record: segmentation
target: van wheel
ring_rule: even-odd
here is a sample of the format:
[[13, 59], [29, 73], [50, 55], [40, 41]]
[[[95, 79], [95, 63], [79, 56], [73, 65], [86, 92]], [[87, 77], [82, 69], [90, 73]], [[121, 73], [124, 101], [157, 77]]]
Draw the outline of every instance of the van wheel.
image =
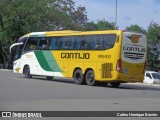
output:
[[48, 80], [52, 80], [54, 78], [51, 76], [46, 76], [47, 81]]
[[89, 70], [89, 72], [88, 70], [85, 77], [86, 83], [86, 84], [90, 86], [94, 86], [96, 83], [94, 76], [94, 71], [93, 70]]
[[74, 73], [73, 78], [74, 76], [74, 80], [76, 84], [80, 85], [84, 83], [82, 71], [81, 69], [77, 69]]
[[153, 81], [153, 84], [156, 84], [156, 81]]
[[118, 82], [110, 82], [111, 86], [113, 87], [117, 87], [122, 83]]
[[24, 76], [27, 78], [32, 78], [32, 75], [30, 73], [30, 67], [28, 65], [24, 67], [23, 72]]

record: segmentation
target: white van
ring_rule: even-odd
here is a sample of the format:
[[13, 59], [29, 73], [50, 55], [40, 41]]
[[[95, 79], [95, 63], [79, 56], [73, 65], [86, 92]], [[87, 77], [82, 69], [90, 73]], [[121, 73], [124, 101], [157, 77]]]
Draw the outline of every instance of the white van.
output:
[[146, 71], [145, 74], [144, 78], [143, 83], [152, 84], [160, 84], [160, 73], [153, 71]]

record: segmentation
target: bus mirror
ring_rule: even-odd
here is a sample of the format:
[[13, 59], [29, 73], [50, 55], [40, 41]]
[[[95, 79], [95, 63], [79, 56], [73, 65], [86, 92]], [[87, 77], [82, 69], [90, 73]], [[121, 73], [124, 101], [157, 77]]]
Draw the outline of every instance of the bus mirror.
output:
[[24, 42], [21, 42], [13, 44], [10, 46], [10, 52], [12, 52], [12, 48], [16, 46], [24, 44], [22, 43]]

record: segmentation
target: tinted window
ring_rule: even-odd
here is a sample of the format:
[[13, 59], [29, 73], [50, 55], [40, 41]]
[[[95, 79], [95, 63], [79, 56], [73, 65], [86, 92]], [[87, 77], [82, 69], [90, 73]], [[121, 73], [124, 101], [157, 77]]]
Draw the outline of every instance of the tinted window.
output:
[[[108, 34], [104, 35], [94, 35], [78, 36], [69, 36], [57, 37], [53, 37], [49, 38], [51, 39], [51, 49], [56, 50], [104, 50], [108, 49], [113, 48], [116, 40], [116, 35], [112, 34]], [[47, 44], [45, 41], [42, 43]], [[40, 46], [42, 45], [40, 44], [39, 44]]]
[[160, 74], [158, 73], [152, 73], [153, 78], [156, 79], [160, 79]]
[[55, 50], [62, 49], [62, 37], [52, 37], [51, 40], [51, 49]]
[[152, 78], [150, 74], [151, 73], [146, 73], [146, 77]]
[[43, 38], [39, 38], [39, 43], [37, 47], [37, 49], [42, 50], [47, 50], [51, 49], [51, 41], [49, 37], [45, 37]]
[[74, 48], [73, 47], [74, 37], [68, 37], [70, 36], [66, 37], [63, 37], [62, 42], [62, 49], [70, 50]]
[[103, 44], [103, 49], [108, 49], [114, 47], [114, 46], [116, 39], [116, 35], [104, 35], [103, 37], [102, 46]]
[[16, 60], [22, 57], [21, 56], [21, 55], [24, 48], [25, 42], [27, 41], [28, 37], [25, 37], [21, 38], [19, 41], [18, 39], [18, 43], [23, 42], [23, 44], [21, 45], [16, 46], [13, 51], [12, 54], [14, 56], [14, 60]]
[[38, 38], [29, 38], [25, 46], [24, 51], [24, 52], [34, 50], [38, 49], [37, 48]]

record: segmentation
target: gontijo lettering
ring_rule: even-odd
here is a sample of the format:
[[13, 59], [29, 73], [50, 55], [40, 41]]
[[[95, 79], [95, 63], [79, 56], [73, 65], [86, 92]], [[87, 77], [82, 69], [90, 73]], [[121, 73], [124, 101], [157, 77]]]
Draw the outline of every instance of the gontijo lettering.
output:
[[141, 48], [135, 47], [124, 46], [123, 49], [123, 50], [127, 51], [140, 52], [144, 52], [145, 54], [146, 50], [145, 48]]
[[61, 58], [64, 59], [89, 59], [90, 58], [90, 54], [88, 53], [61, 53]]

